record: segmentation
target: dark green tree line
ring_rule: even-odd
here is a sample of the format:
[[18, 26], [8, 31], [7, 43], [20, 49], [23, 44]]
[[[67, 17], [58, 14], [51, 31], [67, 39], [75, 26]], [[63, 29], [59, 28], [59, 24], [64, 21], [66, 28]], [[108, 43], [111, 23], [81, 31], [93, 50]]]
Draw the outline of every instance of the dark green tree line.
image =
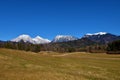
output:
[[112, 54], [120, 54], [120, 40], [116, 40], [118, 41], [114, 41], [108, 44], [107, 49], [107, 53]]
[[41, 46], [37, 44], [32, 44], [27, 42], [26, 44], [25, 42], [21, 40], [20, 42], [13, 42], [9, 41], [5, 42], [0, 42], [0, 47], [3, 48], [7, 48], [11, 49], [22, 50], [36, 52], [40, 52], [41, 50]]

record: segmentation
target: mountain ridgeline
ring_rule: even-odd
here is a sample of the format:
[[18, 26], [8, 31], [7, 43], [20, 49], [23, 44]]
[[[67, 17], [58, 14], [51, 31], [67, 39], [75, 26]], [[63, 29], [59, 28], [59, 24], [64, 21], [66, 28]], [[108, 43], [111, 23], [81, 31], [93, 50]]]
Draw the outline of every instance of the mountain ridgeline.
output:
[[108, 45], [107, 44], [117, 40], [120, 40], [120, 36], [114, 35], [109, 33], [103, 32], [98, 32], [100, 33], [88, 34], [84, 35], [82, 38], [78, 38], [73, 36], [67, 35], [59, 35], [57, 36], [51, 41], [47, 39], [41, 38], [43, 37], [38, 36], [34, 38], [32, 38], [28, 35], [21, 35], [16, 38], [11, 40], [12, 41], [0, 41], [0, 47], [5, 48], [15, 49], [29, 51], [37, 52], [42, 51], [47, 51], [64, 52], [71, 52], [80, 51], [93, 52], [97, 52], [101, 53], [106, 52], [106, 49]]
[[90, 34], [86, 34], [84, 37], [96, 42], [103, 44], [107, 44], [108, 43], [116, 40], [120, 40], [120, 36], [114, 35], [110, 33], [102, 32], [104, 33], [99, 32], [101, 33]]

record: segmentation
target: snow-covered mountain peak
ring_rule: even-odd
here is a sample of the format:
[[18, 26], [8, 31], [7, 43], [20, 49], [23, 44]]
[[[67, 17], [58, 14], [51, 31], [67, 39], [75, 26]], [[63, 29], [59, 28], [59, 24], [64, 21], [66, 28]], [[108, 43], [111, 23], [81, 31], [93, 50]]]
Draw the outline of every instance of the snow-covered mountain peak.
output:
[[63, 38], [70, 37], [74, 37], [70, 35], [58, 35], [54, 38], [59, 38], [57, 39], [61, 38], [65, 37]]
[[26, 34], [23, 34], [17, 37], [21, 38], [30, 38], [30, 36]]
[[42, 37], [38, 36], [37, 36], [33, 39], [44, 39]]
[[99, 33], [90, 34], [86, 34], [84, 37], [96, 42], [104, 44], [111, 42], [115, 40], [119, 40], [120, 38], [119, 36], [109, 33], [105, 32], [97, 32]]
[[57, 35], [52, 42], [65, 42], [75, 40], [79, 39], [75, 37], [70, 35]]
[[34, 38], [32, 38], [28, 35], [24, 34], [22, 35], [21, 35], [16, 38], [10, 41], [16, 42], [20, 42], [22, 40], [25, 42], [29, 42], [35, 44], [42, 44], [52, 42], [50, 40], [42, 38], [43, 37], [37, 36]]
[[33, 42], [31, 37], [28, 35], [25, 34], [21, 35], [16, 38], [10, 41], [18, 42], [22, 40], [25, 42], [29, 42], [32, 43]]
[[37, 44], [39, 44], [50, 43], [51, 41], [47, 39], [45, 39], [39, 36], [35, 36], [37, 37], [33, 38], [33, 41]]
[[54, 38], [60, 38], [66, 36], [64, 35], [58, 35]]

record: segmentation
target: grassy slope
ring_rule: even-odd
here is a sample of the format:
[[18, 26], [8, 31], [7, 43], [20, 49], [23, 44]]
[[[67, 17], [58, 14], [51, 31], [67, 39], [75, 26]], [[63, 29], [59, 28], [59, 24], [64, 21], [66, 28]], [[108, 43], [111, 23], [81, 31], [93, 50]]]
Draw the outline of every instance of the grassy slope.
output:
[[98, 54], [90, 54], [80, 53], [82, 54], [77, 53], [71, 54], [73, 53], [66, 55], [68, 54], [54, 54], [56, 53], [46, 54], [44, 51], [43, 54], [36, 54], [31, 52], [27, 52], [14, 50], [4, 49], [0, 49], [0, 80], [120, 80], [120, 55], [116, 55]]

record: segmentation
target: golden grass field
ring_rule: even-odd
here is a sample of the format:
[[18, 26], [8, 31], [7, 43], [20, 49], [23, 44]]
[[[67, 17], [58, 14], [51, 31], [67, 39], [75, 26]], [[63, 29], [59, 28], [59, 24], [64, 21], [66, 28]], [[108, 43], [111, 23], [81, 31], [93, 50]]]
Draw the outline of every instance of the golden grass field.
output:
[[62, 54], [53, 52], [43, 52], [37, 53], [21, 51], [14, 50], [8, 49], [0, 49], [0, 80], [120, 80], [120, 55], [115, 55], [101, 54], [97, 54], [91, 53], [93, 54], [81, 52], [71, 53], [66, 53]]

